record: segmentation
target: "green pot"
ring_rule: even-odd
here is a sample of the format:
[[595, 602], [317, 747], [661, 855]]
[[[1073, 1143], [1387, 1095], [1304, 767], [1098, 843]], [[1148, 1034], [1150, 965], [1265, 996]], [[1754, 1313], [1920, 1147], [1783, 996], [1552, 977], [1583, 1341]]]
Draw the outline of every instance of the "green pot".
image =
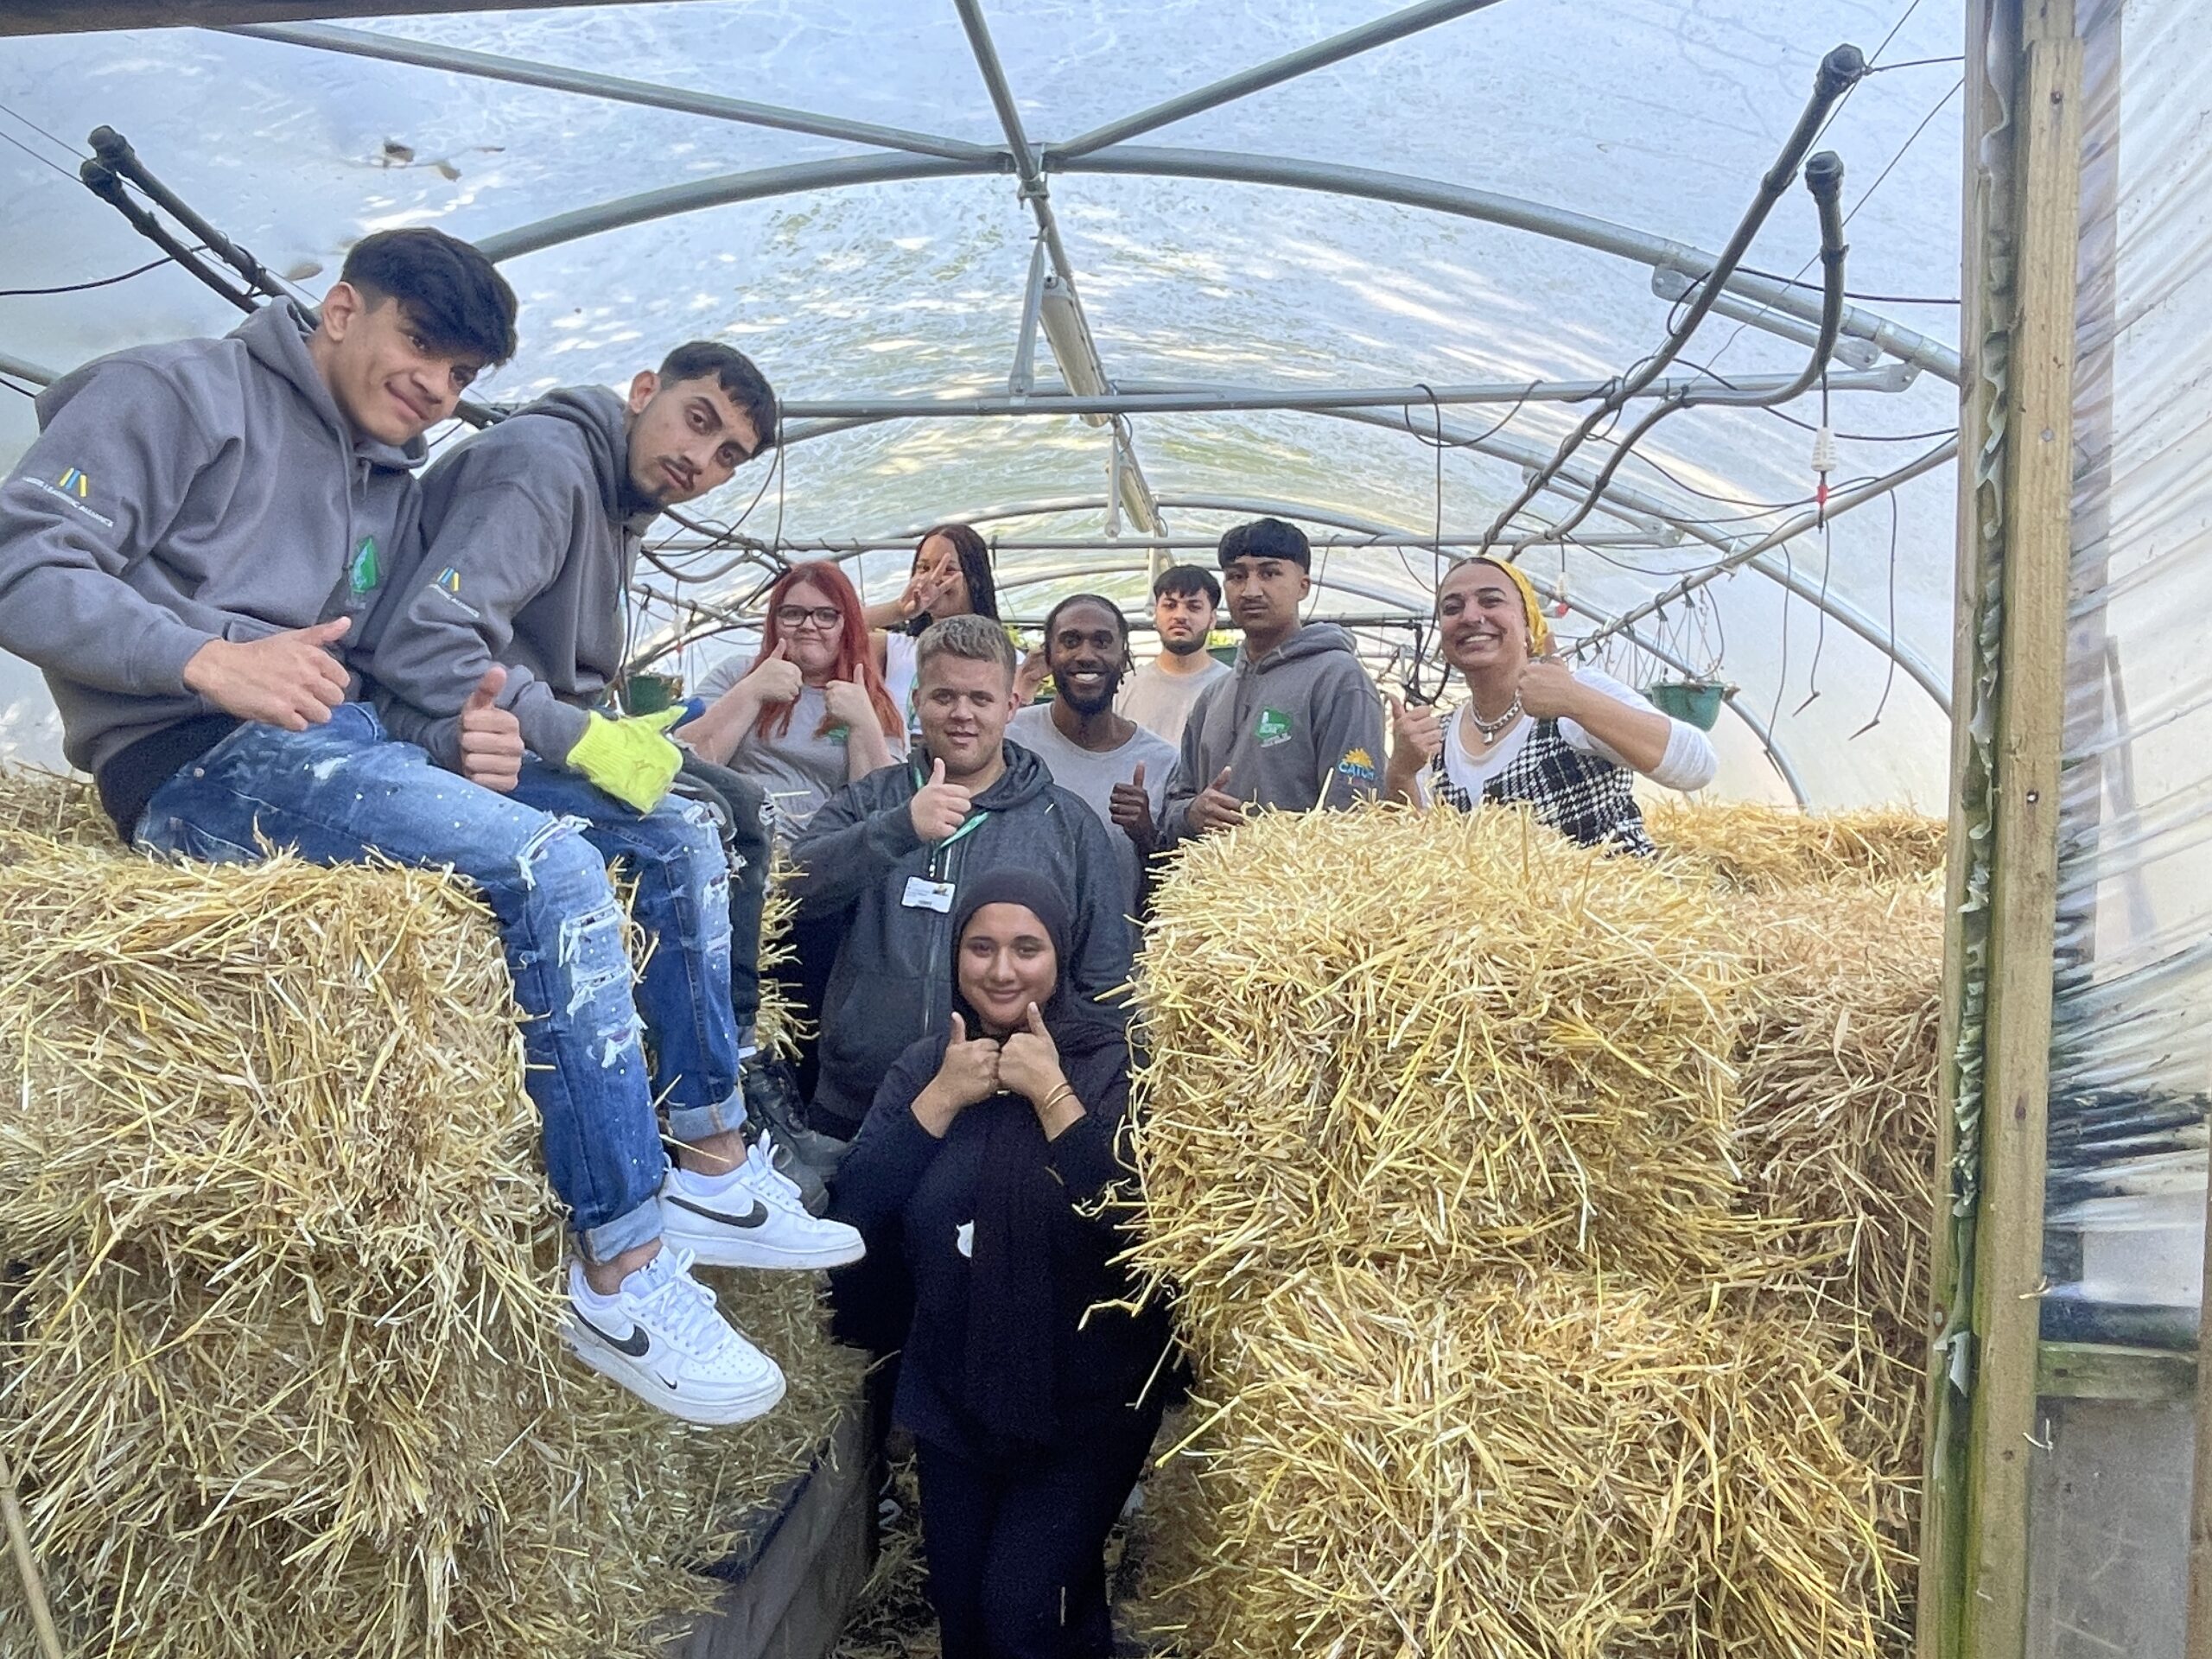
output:
[[1651, 703], [1669, 716], [1708, 732], [1713, 728], [1727, 688], [1719, 683], [1660, 681], [1642, 687], [1643, 694]]

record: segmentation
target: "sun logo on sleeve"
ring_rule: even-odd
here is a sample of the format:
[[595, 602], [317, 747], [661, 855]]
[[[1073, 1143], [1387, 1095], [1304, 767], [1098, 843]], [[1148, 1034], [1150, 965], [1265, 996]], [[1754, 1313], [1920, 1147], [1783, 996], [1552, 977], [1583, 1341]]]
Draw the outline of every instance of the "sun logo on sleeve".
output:
[[1357, 783], [1372, 785], [1377, 779], [1377, 770], [1371, 753], [1363, 747], [1354, 747], [1344, 753], [1337, 767], [1338, 772]]

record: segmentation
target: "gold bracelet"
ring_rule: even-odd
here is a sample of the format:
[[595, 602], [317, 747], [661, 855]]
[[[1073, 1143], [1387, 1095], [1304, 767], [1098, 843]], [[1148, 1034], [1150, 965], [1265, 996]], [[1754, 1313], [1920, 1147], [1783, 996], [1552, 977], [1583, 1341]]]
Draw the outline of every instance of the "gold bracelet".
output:
[[1054, 1105], [1064, 1096], [1073, 1098], [1076, 1093], [1071, 1083], [1064, 1082], [1060, 1087], [1049, 1095], [1039, 1109], [1040, 1114], [1049, 1114]]

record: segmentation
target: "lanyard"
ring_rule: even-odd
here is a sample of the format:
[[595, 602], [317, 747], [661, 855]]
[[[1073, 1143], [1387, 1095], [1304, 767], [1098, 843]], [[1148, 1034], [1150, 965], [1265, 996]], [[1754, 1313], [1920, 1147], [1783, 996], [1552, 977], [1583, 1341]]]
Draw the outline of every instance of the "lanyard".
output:
[[986, 811], [977, 810], [950, 836], [939, 842], [932, 850], [928, 863], [931, 879], [942, 880], [944, 855], [951, 847], [981, 826], [990, 815]]

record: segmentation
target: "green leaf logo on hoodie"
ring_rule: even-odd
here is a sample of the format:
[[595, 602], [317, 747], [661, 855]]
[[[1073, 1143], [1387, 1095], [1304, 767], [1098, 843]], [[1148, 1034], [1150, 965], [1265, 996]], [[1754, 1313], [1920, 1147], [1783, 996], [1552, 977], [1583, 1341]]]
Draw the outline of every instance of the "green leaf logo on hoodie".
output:
[[1263, 748], [1274, 747], [1289, 741], [1294, 732], [1294, 722], [1291, 715], [1283, 711], [1269, 707], [1262, 709], [1254, 728], [1254, 735], [1259, 746]]
[[378, 585], [381, 576], [378, 544], [373, 536], [363, 537], [348, 568], [348, 578], [351, 593], [357, 597], [368, 594]]

